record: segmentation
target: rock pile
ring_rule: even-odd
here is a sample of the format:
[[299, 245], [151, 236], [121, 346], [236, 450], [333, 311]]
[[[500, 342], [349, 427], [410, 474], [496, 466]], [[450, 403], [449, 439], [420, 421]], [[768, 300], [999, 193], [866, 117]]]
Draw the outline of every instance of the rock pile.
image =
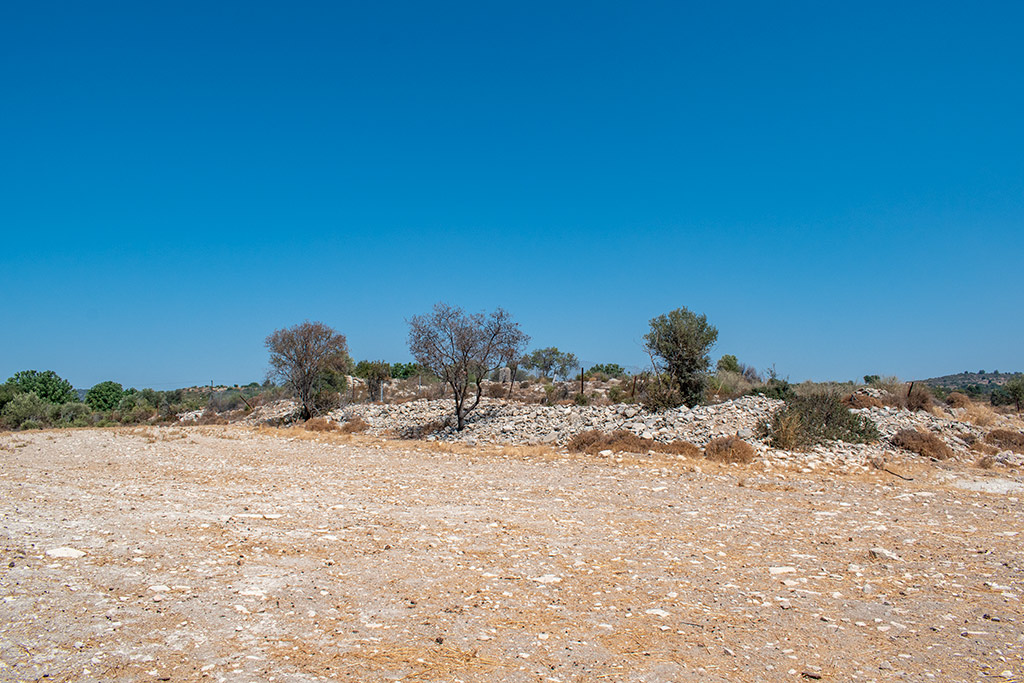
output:
[[[474, 442], [483, 441], [502, 444], [542, 444], [563, 445], [580, 432], [590, 430], [605, 432], [627, 430], [643, 438], [664, 442], [683, 440], [702, 446], [716, 436], [737, 435], [747, 440], [753, 440], [757, 423], [768, 418], [782, 402], [760, 396], [746, 396], [729, 402], [690, 409], [684, 406], [670, 411], [651, 413], [636, 405], [588, 406], [544, 406], [483, 399], [480, 406], [468, 416], [466, 428], [459, 433], [450, 424], [425, 437], [432, 440]], [[451, 416], [453, 408], [450, 400], [423, 400], [394, 405], [355, 405], [333, 412], [330, 417], [340, 422], [357, 415], [369, 424], [371, 433], [393, 433], [404, 437], [432, 424], [442, 426]]]

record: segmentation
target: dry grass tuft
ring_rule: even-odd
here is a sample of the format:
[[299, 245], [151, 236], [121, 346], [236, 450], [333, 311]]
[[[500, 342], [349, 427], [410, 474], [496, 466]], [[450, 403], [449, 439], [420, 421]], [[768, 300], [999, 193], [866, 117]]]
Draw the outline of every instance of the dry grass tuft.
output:
[[737, 436], [729, 436], [712, 439], [705, 448], [704, 454], [707, 459], [714, 461], [730, 463], [741, 463], [746, 464], [752, 462], [756, 455], [755, 449]]
[[368, 430], [371, 426], [361, 417], [357, 415], [351, 418], [340, 427], [338, 430], [345, 434], [350, 434], [364, 432]]
[[913, 429], [904, 429], [896, 433], [892, 439], [894, 445], [926, 457], [945, 460], [953, 456], [953, 452], [945, 442], [934, 434], [921, 432]]
[[968, 396], [960, 392], [951, 392], [946, 398], [946, 403], [953, 408], [965, 409], [972, 405], [972, 401]]
[[605, 450], [617, 452], [645, 453], [652, 451], [663, 453], [696, 457], [700, 455], [700, 449], [693, 444], [683, 441], [676, 441], [669, 443], [664, 443], [649, 439], [644, 439], [628, 431], [622, 430], [609, 434], [597, 431], [592, 430], [579, 433], [571, 439], [567, 445], [568, 450], [572, 452], [583, 452], [595, 455]]
[[992, 424], [996, 418], [996, 413], [988, 407], [984, 405], [972, 402], [967, 408], [962, 418], [967, 421], [978, 426], [986, 427]]
[[1003, 449], [1007, 449], [1019, 454], [1024, 454], [1024, 433], [1016, 432], [1005, 429], [996, 429], [989, 433], [984, 439], [989, 443]]
[[984, 455], [976, 461], [975, 466], [984, 469], [991, 469], [995, 466], [997, 461], [993, 455]]
[[322, 417], [318, 417], [307, 420], [302, 427], [308, 431], [323, 432], [334, 431], [338, 429], [337, 425]]

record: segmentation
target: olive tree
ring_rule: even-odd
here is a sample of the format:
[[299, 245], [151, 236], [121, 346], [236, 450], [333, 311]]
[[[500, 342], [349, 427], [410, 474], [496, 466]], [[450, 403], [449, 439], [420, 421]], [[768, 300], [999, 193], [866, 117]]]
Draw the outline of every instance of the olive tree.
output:
[[337, 390], [336, 378], [348, 371], [351, 362], [345, 336], [323, 323], [306, 321], [293, 327], [277, 330], [267, 337], [265, 343], [270, 353], [271, 377], [281, 380], [293, 393], [299, 402], [301, 419], [310, 419], [320, 408], [319, 394], [325, 390]]
[[650, 331], [644, 336], [645, 346], [657, 371], [667, 376], [672, 385], [671, 389], [681, 403], [692, 406], [702, 402], [710, 364], [710, 351], [717, 339], [718, 330], [708, 323], [705, 314], [698, 315], [683, 307], [657, 317], [650, 321]]
[[[409, 348], [416, 361], [440, 378], [453, 392], [457, 430], [464, 429], [466, 416], [479, 405], [482, 392], [482, 381], [491, 372], [520, 358], [529, 340], [509, 313], [500, 308], [487, 315], [483, 313], [467, 314], [460, 308], [438, 302], [429, 314], [415, 316], [409, 320]], [[467, 401], [475, 386], [476, 395], [472, 402]]]
[[541, 349], [537, 349], [527, 356], [528, 364], [523, 365], [528, 369], [536, 369], [543, 377], [567, 379], [580, 364], [574, 354], [560, 351], [557, 347], [548, 347]]

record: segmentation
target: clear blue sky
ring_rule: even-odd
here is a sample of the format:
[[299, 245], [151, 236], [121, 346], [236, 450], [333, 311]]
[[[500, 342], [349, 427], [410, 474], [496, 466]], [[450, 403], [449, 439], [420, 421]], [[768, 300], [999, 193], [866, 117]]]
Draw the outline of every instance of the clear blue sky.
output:
[[858, 377], [870, 372], [916, 378], [967, 370], [1024, 370], [1024, 39], [1023, 3], [343, 2], [40, 2], [0, 5], [0, 380], [20, 369], [52, 369], [82, 388], [106, 379], [155, 388], [264, 379], [267, 333], [306, 319], [321, 320], [347, 335], [353, 357], [408, 360], [406, 319], [443, 300], [475, 311], [503, 306], [517, 316], [537, 347], [555, 345], [590, 362], [646, 363], [640, 341], [650, 318], [682, 305], [704, 313], [720, 332], [714, 358], [726, 352], [795, 380]]

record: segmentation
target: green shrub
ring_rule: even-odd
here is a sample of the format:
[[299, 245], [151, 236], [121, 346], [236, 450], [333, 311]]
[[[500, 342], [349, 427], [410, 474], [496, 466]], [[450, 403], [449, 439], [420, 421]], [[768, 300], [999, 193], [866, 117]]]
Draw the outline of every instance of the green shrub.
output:
[[724, 354], [719, 360], [716, 367], [717, 371], [722, 371], [741, 374], [741, 370], [739, 362], [736, 356], [731, 354]]
[[770, 378], [763, 386], [754, 390], [754, 392], [769, 398], [788, 401], [796, 397], [796, 393], [792, 386], [788, 381], [776, 378]]
[[70, 382], [60, 377], [51, 370], [41, 372], [33, 370], [16, 372], [6, 383], [13, 388], [15, 392], [20, 394], [35, 393], [38, 398], [46, 402], [54, 404], [61, 404], [77, 400], [77, 394]]
[[575, 405], [582, 406], [586, 406], [590, 404], [590, 400], [585, 394], [581, 393], [577, 393], [574, 397], [574, 401]]
[[116, 382], [110, 381], [105, 381], [95, 385], [86, 392], [85, 399], [85, 403], [94, 410], [100, 412], [107, 412], [117, 407], [123, 397], [124, 391], [122, 385]]
[[607, 397], [611, 403], [623, 403], [626, 397], [626, 392], [620, 385], [612, 385], [607, 392]]
[[843, 441], [851, 443], [869, 443], [877, 440], [880, 435], [875, 424], [869, 418], [852, 413], [835, 393], [824, 393], [805, 397], [792, 396], [785, 406], [759, 425], [759, 435], [766, 438], [771, 447], [789, 450], [805, 448], [829, 441]]
[[17, 392], [12, 385], [4, 384], [0, 384], [0, 412], [1, 414], [3, 409], [17, 394]]
[[33, 419], [27, 419], [20, 425], [20, 429], [25, 430], [37, 429], [41, 429], [43, 425], [39, 422]]
[[[52, 404], [43, 400], [34, 392], [18, 393], [4, 408], [2, 415], [4, 423], [12, 429], [31, 428], [38, 428], [48, 422], [50, 408]], [[32, 422], [36, 427], [25, 427], [25, 422]]]
[[92, 413], [90, 406], [84, 403], [78, 402], [67, 403], [59, 407], [59, 413], [54, 422], [61, 426], [76, 427], [84, 427], [90, 424]]
[[626, 372], [620, 365], [613, 363], [603, 363], [592, 366], [586, 373], [588, 376], [601, 375], [611, 378], [620, 378], [625, 376]]

